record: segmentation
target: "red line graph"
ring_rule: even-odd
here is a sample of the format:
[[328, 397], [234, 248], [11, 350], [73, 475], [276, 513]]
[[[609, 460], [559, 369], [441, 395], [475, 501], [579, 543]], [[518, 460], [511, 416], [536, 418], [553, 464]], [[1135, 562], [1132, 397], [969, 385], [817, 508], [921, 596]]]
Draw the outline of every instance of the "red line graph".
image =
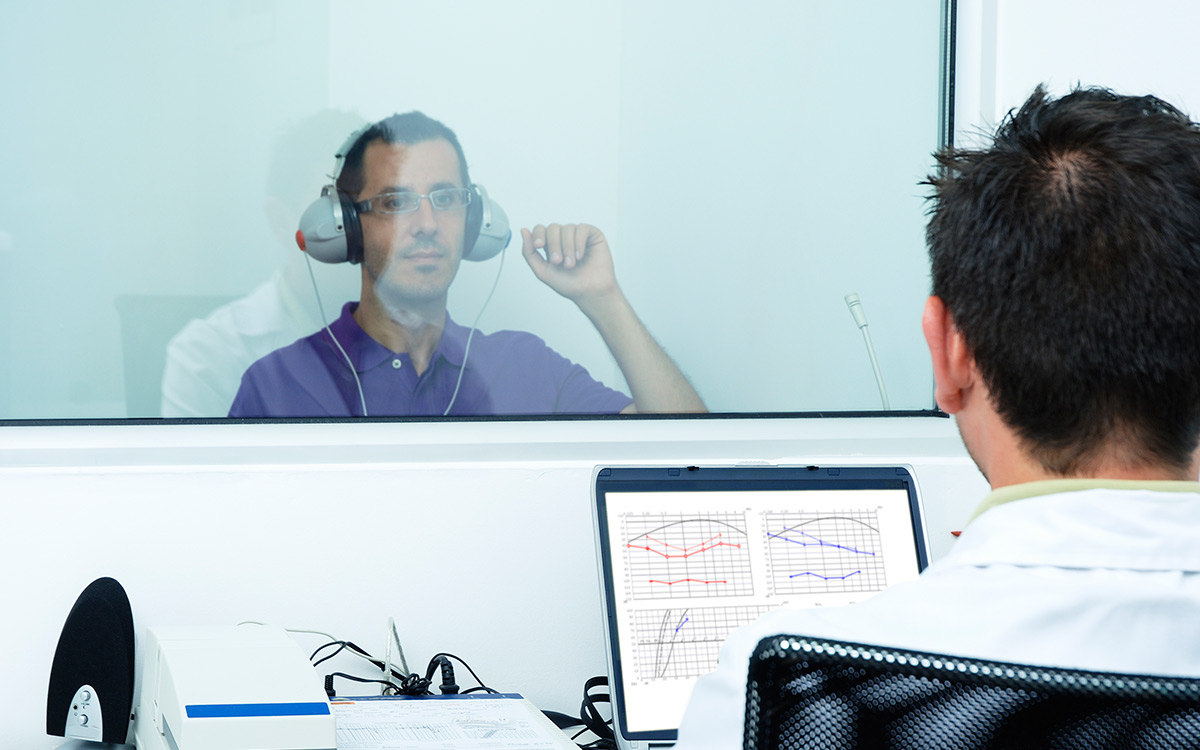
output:
[[732, 547], [740, 549], [742, 545], [713, 540], [719, 540], [722, 534], [717, 534], [708, 540], [688, 547], [679, 547], [646, 535], [647, 539], [670, 550], [678, 550], [680, 554], [673, 554], [648, 546], [641, 545], [627, 544], [629, 548], [642, 550], [657, 554], [667, 559], [685, 558], [722, 546]]
[[664, 581], [653, 579], [649, 579], [648, 583], [664, 584], [668, 586], [686, 582], [704, 584], [729, 583], [725, 580], [711, 580], [713, 581], [688, 578], [672, 581]]
[[719, 597], [753, 595], [754, 587], [749, 556], [750, 544], [745, 533], [746, 515], [740, 511], [690, 514], [651, 511], [622, 514], [623, 557], [634, 600], [666, 600], [690, 597]]

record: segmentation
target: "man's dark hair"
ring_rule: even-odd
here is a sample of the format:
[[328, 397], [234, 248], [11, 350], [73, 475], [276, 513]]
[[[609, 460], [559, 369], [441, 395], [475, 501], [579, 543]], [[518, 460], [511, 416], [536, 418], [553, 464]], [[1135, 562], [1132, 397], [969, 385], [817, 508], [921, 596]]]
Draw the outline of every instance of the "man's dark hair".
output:
[[337, 184], [338, 189], [356, 198], [365, 185], [363, 162], [365, 151], [368, 145], [377, 139], [389, 144], [410, 145], [432, 140], [444, 139], [452, 145], [458, 157], [461, 177], [464, 186], [471, 185], [464, 153], [455, 133], [442, 123], [418, 111], [414, 111], [402, 114], [394, 114], [368, 128], [356, 141], [346, 155], [343, 168]]
[[1174, 107], [1152, 96], [1122, 96], [1105, 89], [1077, 89], [1055, 100], [1039, 86], [1020, 110], [1004, 119], [987, 150], [945, 150], [937, 156], [942, 169], [928, 180], [935, 187], [927, 232], [934, 294], [944, 301], [975, 359], [999, 414], [1044, 468], [1056, 475], [1086, 474], [1107, 459], [1131, 466], [1161, 464], [1187, 468], [1200, 436], [1200, 129]]

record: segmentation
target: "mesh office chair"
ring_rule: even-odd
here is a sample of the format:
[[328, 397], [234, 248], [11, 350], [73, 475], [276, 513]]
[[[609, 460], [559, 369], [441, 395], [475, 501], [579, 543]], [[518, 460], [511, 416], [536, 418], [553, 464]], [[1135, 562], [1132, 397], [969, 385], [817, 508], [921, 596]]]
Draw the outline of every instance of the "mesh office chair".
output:
[[760, 642], [751, 661], [748, 681], [744, 743], [746, 749], [941, 748], [964, 750], [979, 748], [1119, 748], [1158, 749], [1200, 748], [1200, 680], [1096, 672], [1009, 664], [780, 634]]

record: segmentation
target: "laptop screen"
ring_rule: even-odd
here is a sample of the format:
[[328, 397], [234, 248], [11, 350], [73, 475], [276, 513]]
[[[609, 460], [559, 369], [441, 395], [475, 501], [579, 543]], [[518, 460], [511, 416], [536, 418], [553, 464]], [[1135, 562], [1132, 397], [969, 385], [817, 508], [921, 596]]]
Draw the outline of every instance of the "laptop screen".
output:
[[908, 469], [901, 467], [752, 467], [599, 468], [596, 473], [594, 514], [604, 602], [614, 728], [620, 745], [673, 741], [696, 678], [715, 669], [721, 645], [729, 633], [777, 607], [835, 606], [861, 601], [891, 584], [915, 579], [927, 563], [923, 524], [914, 481]]

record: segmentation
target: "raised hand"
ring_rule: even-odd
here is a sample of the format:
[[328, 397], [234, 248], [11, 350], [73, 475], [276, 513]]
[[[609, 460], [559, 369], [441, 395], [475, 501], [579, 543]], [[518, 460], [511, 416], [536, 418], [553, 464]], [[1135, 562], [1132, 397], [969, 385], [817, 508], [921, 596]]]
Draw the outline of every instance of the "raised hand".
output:
[[540, 224], [531, 229], [522, 229], [523, 255], [536, 276], [559, 294], [581, 305], [590, 299], [610, 295], [618, 291], [611, 253], [606, 239], [600, 229], [587, 224]]

